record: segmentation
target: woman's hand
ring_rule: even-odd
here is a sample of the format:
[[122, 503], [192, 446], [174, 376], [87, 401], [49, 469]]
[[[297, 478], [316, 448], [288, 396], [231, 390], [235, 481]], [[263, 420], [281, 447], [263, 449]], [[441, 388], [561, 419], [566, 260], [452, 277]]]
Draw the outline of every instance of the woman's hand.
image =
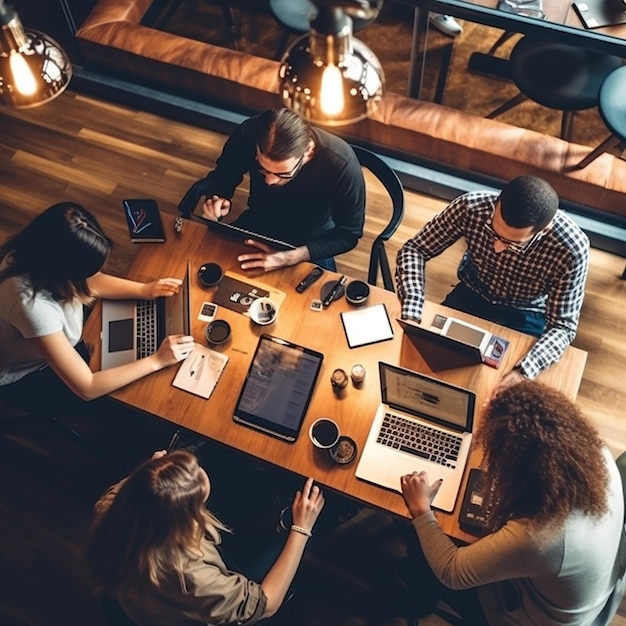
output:
[[412, 518], [415, 518], [430, 510], [432, 500], [442, 484], [442, 479], [437, 480], [433, 484], [429, 484], [428, 475], [425, 471], [404, 475], [401, 478], [401, 488], [404, 499]]
[[182, 285], [182, 280], [168, 277], [169, 278], [162, 278], [143, 284], [141, 288], [141, 299], [150, 300], [160, 297], [167, 297], [178, 293]]
[[317, 485], [313, 486], [313, 478], [308, 478], [305, 483], [302, 491], [297, 491], [292, 504], [292, 516], [293, 524], [310, 531], [315, 523], [324, 505], [325, 500], [321, 491]]
[[166, 455], [167, 455], [167, 451], [165, 450], [158, 450], [152, 453], [151, 460], [153, 460], [161, 458]]
[[193, 337], [182, 335], [170, 335], [164, 339], [155, 355], [159, 362], [161, 368], [163, 368], [181, 361], [189, 355], [193, 350], [195, 345]]

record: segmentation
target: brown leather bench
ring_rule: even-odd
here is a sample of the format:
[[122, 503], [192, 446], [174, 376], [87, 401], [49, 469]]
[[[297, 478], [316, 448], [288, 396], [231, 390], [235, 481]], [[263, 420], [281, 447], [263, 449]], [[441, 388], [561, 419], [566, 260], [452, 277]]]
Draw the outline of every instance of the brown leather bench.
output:
[[[389, 93], [384, 96], [376, 113], [369, 119], [334, 131], [357, 143], [366, 142], [401, 155], [408, 161], [433, 164], [482, 177], [505, 181], [522, 174], [539, 175], [552, 184], [562, 199], [626, 219], [626, 161], [605, 153], [583, 170], [573, 168], [588, 152], [590, 148], [532, 131], [435, 104]], [[117, 76], [199, 99], [252, 112], [279, 105], [278, 88], [278, 62], [174, 35], [144, 26], [140, 22], [153, 0], [99, 0], [76, 34], [88, 66], [115, 72]]]

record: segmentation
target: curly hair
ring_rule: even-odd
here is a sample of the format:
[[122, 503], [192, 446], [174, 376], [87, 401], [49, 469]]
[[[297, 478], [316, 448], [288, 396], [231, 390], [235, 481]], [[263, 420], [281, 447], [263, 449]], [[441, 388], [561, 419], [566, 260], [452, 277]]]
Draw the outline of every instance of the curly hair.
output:
[[606, 490], [598, 487], [608, 484], [609, 477], [603, 453], [604, 445], [602, 439], [576, 406], [563, 394], [538, 382], [525, 381], [500, 391], [491, 401], [485, 412], [476, 440], [484, 452], [486, 496], [491, 507], [490, 521], [494, 531], [510, 519], [528, 518], [534, 522], [561, 521], [574, 509], [593, 517], [601, 517], [608, 508]]
[[175, 575], [182, 581], [184, 558], [199, 558], [202, 554], [201, 543], [204, 536], [216, 543], [220, 542], [220, 532], [229, 530], [205, 508], [206, 491], [201, 475], [201, 468], [196, 457], [186, 450], [178, 450], [161, 457], [148, 460], [132, 472], [122, 485], [110, 506], [94, 520], [84, 551], [85, 561], [96, 591], [113, 595], [138, 593], [146, 586], [159, 583]]

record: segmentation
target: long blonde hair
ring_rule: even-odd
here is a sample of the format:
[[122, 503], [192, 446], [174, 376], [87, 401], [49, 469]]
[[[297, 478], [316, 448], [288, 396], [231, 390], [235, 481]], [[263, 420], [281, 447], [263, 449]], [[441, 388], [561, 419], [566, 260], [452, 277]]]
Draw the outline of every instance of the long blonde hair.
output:
[[97, 592], [113, 595], [131, 595], [150, 585], [158, 585], [175, 575], [182, 583], [184, 563], [189, 559], [202, 556], [201, 543], [204, 536], [216, 543], [220, 543], [220, 531], [229, 530], [205, 508], [206, 487], [197, 458], [187, 451], [179, 450], [158, 458], [149, 460], [137, 468], [125, 481], [108, 510], [95, 519], [89, 534], [84, 553], [87, 566]]

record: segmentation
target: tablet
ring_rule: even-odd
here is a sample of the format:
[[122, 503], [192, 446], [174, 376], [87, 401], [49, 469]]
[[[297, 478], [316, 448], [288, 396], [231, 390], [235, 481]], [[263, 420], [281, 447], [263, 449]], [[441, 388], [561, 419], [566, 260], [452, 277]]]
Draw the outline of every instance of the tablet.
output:
[[260, 338], [235, 408], [234, 421], [289, 442], [295, 442], [302, 426], [319, 373], [324, 356], [316, 351], [264, 333]]

